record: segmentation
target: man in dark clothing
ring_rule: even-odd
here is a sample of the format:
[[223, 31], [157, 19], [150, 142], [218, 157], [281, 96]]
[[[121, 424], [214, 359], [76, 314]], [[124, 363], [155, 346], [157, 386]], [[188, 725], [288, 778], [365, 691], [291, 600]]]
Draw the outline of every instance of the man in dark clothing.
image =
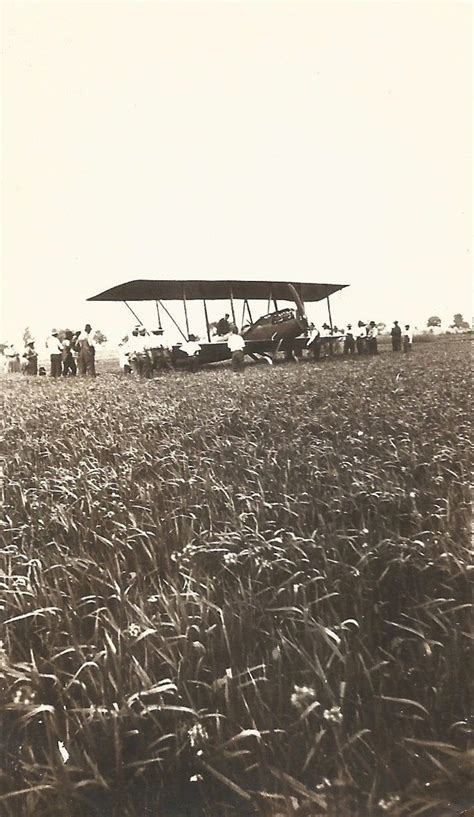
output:
[[86, 324], [84, 331], [79, 334], [75, 344], [78, 351], [78, 364], [79, 374], [82, 376], [96, 377], [95, 364], [95, 347], [91, 336], [92, 328], [90, 324]]
[[66, 330], [65, 337], [62, 342], [63, 346], [62, 357], [63, 376], [72, 375], [70, 376], [75, 376], [77, 372], [77, 367], [73, 355], [74, 342], [73, 341], [73, 334], [70, 330]]
[[395, 353], [401, 351], [401, 346], [402, 334], [401, 329], [398, 323], [398, 321], [394, 321], [394, 324], [391, 330], [391, 335], [392, 349]]
[[216, 334], [219, 336], [224, 336], [230, 333], [231, 327], [229, 320], [229, 314], [226, 315], [218, 321], [216, 328]]
[[29, 341], [26, 345], [25, 352], [23, 353], [24, 363], [23, 373], [26, 375], [37, 375], [38, 371], [38, 355], [34, 347], [34, 341]]

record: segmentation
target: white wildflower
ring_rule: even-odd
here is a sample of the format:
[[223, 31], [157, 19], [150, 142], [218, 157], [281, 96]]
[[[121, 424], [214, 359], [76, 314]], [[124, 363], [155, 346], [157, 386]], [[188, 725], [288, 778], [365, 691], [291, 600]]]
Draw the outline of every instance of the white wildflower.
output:
[[323, 715], [324, 719], [330, 722], [337, 723], [342, 723], [343, 718], [340, 706], [335, 706], [328, 710], [324, 710]]
[[397, 795], [393, 795], [386, 800], [382, 799], [377, 803], [382, 810], [387, 811], [391, 810], [400, 800], [400, 797]]
[[299, 709], [304, 709], [315, 701], [316, 694], [314, 689], [306, 686], [301, 686], [294, 685], [294, 690], [290, 698], [291, 705]]
[[195, 723], [188, 731], [188, 735], [190, 744], [192, 748], [198, 748], [202, 745], [208, 741], [209, 737], [207, 732], [205, 728], [199, 723]]

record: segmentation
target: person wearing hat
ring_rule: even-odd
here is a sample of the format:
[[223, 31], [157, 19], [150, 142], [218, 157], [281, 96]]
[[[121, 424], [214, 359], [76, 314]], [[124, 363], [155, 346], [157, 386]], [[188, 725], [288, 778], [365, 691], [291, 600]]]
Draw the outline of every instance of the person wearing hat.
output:
[[149, 353], [149, 336], [145, 326], [136, 326], [132, 332], [129, 342], [130, 349], [129, 358], [132, 364], [134, 372], [141, 378], [149, 379], [151, 376], [151, 359]]
[[403, 352], [407, 353], [412, 351], [413, 341], [413, 331], [410, 325], [405, 325], [405, 328], [403, 338]]
[[62, 362], [62, 372], [63, 376], [72, 375], [70, 376], [75, 376], [77, 372], [77, 366], [73, 356], [74, 342], [74, 337], [72, 331], [66, 330], [65, 337], [62, 342], [63, 343]]
[[92, 338], [92, 328], [90, 324], [86, 324], [83, 332], [80, 333], [75, 343], [78, 353], [77, 365], [80, 375], [94, 377], [96, 376], [95, 364], [95, 347]]
[[29, 340], [26, 344], [24, 353], [22, 357], [24, 358], [23, 365], [23, 374], [31, 376], [32, 375], [36, 376], [38, 372], [38, 355], [34, 347], [34, 340]]
[[306, 345], [312, 356], [314, 360], [319, 360], [321, 351], [321, 334], [319, 330], [314, 323], [310, 323], [308, 330], [308, 339]]
[[395, 353], [401, 351], [402, 332], [400, 327], [398, 321], [395, 321], [391, 330], [391, 337], [392, 349]]
[[352, 329], [352, 325], [348, 323], [344, 339], [343, 354], [347, 356], [349, 354], [353, 355], [355, 351], [355, 342], [354, 335]]
[[378, 329], [374, 321], [370, 321], [367, 335], [368, 339], [368, 353], [374, 355], [378, 354], [377, 338], [378, 336]]
[[63, 346], [59, 338], [57, 329], [53, 329], [46, 341], [46, 347], [50, 353], [50, 377], [60, 377], [62, 372], [62, 356]]
[[358, 323], [358, 330], [356, 340], [356, 349], [358, 354], [361, 355], [365, 354], [367, 350], [367, 336], [366, 325], [363, 321], [359, 320]]

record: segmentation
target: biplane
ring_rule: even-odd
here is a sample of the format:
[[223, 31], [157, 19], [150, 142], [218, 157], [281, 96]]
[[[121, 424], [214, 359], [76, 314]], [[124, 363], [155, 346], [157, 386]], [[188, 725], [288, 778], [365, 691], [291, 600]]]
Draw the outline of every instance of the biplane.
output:
[[[200, 340], [199, 364], [214, 363], [230, 359], [231, 353], [227, 345], [227, 338], [211, 334], [212, 327], [208, 314], [207, 301], [228, 301], [233, 324], [238, 327], [245, 342], [245, 353], [255, 360], [264, 358], [270, 363], [280, 350], [288, 355], [299, 355], [307, 344], [309, 325], [305, 310], [305, 303], [327, 300], [329, 327], [333, 328], [329, 296], [344, 288], [348, 284], [238, 280], [189, 280], [161, 279], [157, 280], [134, 280], [118, 285], [87, 299], [89, 301], [120, 301], [125, 304], [139, 324], [143, 324], [129, 302], [155, 301], [158, 328], [152, 333], [159, 336], [162, 332], [162, 313], [166, 314], [181, 335], [185, 344], [189, 340], [191, 333], [188, 309], [188, 301], [201, 301], [203, 308], [208, 342]], [[179, 322], [165, 304], [170, 301], [182, 301], [184, 325]], [[184, 364], [186, 356], [181, 350], [182, 343], [176, 343], [171, 350], [172, 365]], [[253, 321], [250, 301], [267, 301], [266, 312]], [[280, 308], [282, 302], [293, 302], [293, 307]], [[322, 344], [335, 340], [333, 336], [321, 339]]]

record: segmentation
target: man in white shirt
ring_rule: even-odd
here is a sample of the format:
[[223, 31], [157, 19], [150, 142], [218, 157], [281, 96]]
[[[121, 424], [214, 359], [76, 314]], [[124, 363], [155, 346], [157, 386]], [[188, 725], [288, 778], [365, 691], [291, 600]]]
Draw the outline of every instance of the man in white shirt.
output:
[[187, 356], [190, 369], [194, 372], [197, 370], [199, 363], [199, 358], [201, 347], [197, 340], [196, 335], [190, 334], [188, 340], [181, 345], [180, 350], [186, 356]]
[[50, 373], [51, 377], [60, 377], [62, 373], [62, 359], [63, 345], [59, 339], [58, 333], [57, 329], [53, 329], [50, 336], [46, 339], [46, 346], [50, 354]]
[[306, 345], [312, 355], [314, 360], [319, 360], [320, 356], [321, 348], [321, 334], [318, 328], [312, 322], [309, 328], [309, 332], [308, 339]]
[[356, 348], [359, 355], [365, 354], [367, 350], [367, 332], [366, 325], [363, 321], [359, 320], [358, 325], [356, 340]]
[[378, 354], [377, 340], [378, 334], [378, 329], [374, 321], [370, 321], [369, 325], [368, 336], [368, 353], [374, 355]]
[[242, 369], [244, 365], [244, 359], [245, 341], [241, 335], [238, 332], [235, 326], [227, 341], [227, 345], [232, 355], [232, 366], [235, 372]]
[[403, 340], [403, 352], [411, 352], [413, 343], [413, 331], [409, 325], [405, 325]]
[[92, 337], [92, 328], [90, 324], [86, 324], [84, 331], [79, 334], [75, 344], [78, 351], [78, 358], [77, 362], [79, 373], [82, 376], [96, 377], [95, 362], [95, 346]]

